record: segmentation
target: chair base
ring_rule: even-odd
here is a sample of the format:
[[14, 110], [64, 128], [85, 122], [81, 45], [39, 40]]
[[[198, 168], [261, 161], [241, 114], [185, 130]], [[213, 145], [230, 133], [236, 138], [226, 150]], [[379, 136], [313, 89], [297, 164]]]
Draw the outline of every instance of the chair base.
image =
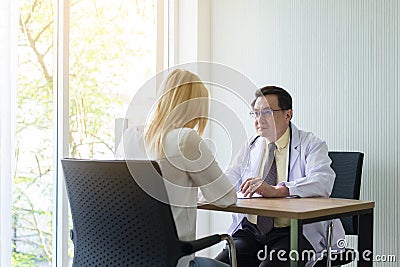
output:
[[[355, 250], [350, 248], [346, 248], [344, 252], [338, 253], [332, 253], [332, 257], [331, 266], [334, 267], [340, 267], [340, 266], [348, 264], [352, 262], [356, 259], [356, 254]], [[327, 256], [325, 256], [315, 264], [314, 267], [326, 267], [327, 265]]]

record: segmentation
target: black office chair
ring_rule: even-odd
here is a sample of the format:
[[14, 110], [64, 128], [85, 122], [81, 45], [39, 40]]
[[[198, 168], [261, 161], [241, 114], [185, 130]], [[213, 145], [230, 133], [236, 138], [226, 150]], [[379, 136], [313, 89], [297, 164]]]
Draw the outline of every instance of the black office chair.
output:
[[[73, 266], [152, 266], [175, 266], [180, 258], [215, 244], [226, 239], [230, 245], [232, 266], [236, 266], [234, 243], [229, 235], [214, 235], [192, 241], [179, 241], [172, 213], [168, 204], [168, 199], [159, 167], [156, 162], [146, 161], [108, 161], [63, 159], [62, 163], [74, 227], [70, 232], [74, 245], [74, 253]], [[153, 191], [158, 201], [144, 191]], [[132, 176], [130, 170], [134, 172], [135, 181]], [[141, 187], [136, 183], [139, 178]]]
[[[359, 200], [360, 196], [360, 192], [362, 169], [364, 154], [359, 152], [329, 152], [329, 156], [332, 160], [331, 167], [336, 172], [336, 177], [333, 189], [330, 197], [335, 198], [339, 198], [354, 199]], [[347, 235], [356, 235], [358, 232], [358, 220], [357, 215], [353, 217], [348, 217], [340, 218], [344, 228]]]
[[[360, 195], [360, 191], [362, 168], [364, 154], [359, 152], [329, 152], [329, 156], [332, 160], [331, 167], [336, 172], [336, 177], [331, 195], [329, 196], [333, 198], [359, 199]], [[352, 217], [344, 217], [340, 218], [344, 228], [346, 235], [358, 235], [358, 219], [356, 215]], [[331, 262], [331, 267], [332, 266], [339, 266], [347, 264], [355, 260], [356, 256], [354, 250], [350, 248], [346, 248], [344, 252], [346, 257], [337, 255], [335, 255], [335, 260]], [[333, 225], [332, 224], [328, 230], [328, 240], [331, 240], [331, 233]], [[325, 258], [318, 266], [326, 265], [330, 265]]]

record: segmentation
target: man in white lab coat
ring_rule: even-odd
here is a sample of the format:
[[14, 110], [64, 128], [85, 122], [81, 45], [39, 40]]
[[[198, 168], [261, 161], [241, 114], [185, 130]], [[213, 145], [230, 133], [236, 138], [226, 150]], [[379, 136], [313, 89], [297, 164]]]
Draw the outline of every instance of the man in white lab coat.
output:
[[[328, 155], [328, 149], [326, 143], [310, 132], [301, 131], [290, 121], [293, 115], [292, 106], [292, 99], [289, 93], [283, 89], [275, 86], [267, 86], [257, 91], [252, 106], [253, 110], [250, 114], [253, 118], [257, 134], [248, 140], [230, 165], [226, 173], [229, 178], [245, 196], [252, 196], [257, 193], [265, 197], [329, 197], [333, 187], [335, 176], [335, 172], [330, 168], [331, 161]], [[233, 235], [237, 249], [238, 266], [248, 267], [255, 266], [290, 266], [290, 260], [288, 256], [290, 247], [290, 220], [282, 218], [271, 219], [270, 226], [267, 231], [262, 225], [268, 223], [262, 220], [261, 216], [241, 214], [232, 214], [233, 221], [227, 232]], [[304, 248], [320, 253], [327, 249], [326, 241], [327, 222], [312, 223], [303, 226]], [[340, 221], [335, 219], [333, 235], [333, 249], [340, 250], [336, 245], [338, 240], [344, 238], [344, 231]], [[225, 248], [216, 258], [221, 261], [228, 262], [228, 253]], [[274, 184], [266, 181], [272, 175], [276, 180]], [[305, 266], [312, 266], [314, 261], [309, 261]], [[287, 253], [282, 253], [280, 258], [278, 252], [283, 250]], [[273, 150], [269, 150], [272, 144]]]

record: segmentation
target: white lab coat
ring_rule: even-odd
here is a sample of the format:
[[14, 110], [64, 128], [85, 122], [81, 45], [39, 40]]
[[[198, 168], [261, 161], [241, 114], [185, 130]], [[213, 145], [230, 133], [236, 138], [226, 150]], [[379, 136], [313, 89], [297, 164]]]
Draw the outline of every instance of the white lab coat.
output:
[[[335, 172], [330, 168], [331, 161], [328, 155], [328, 149], [326, 143], [315, 136], [314, 134], [300, 130], [292, 123], [291, 126], [292, 132], [290, 146], [290, 156], [289, 177], [288, 181], [283, 183], [288, 187], [291, 196], [306, 197], [329, 197], [333, 187], [335, 176]], [[226, 174], [232, 183], [236, 184], [237, 189], [246, 178], [257, 176], [263, 155], [265, 143], [262, 138], [255, 139], [255, 135], [245, 144], [227, 169]], [[328, 221], [303, 225], [303, 234], [312, 245], [317, 253], [321, 252], [327, 249], [327, 238]], [[339, 239], [344, 239], [345, 233], [339, 218], [334, 221], [333, 239], [332, 243], [335, 250], [342, 250], [336, 246]], [[233, 220], [231, 225], [228, 229], [228, 233], [232, 234], [241, 228], [241, 222], [246, 215], [244, 214], [232, 214]], [[312, 263], [306, 265], [312, 265]]]

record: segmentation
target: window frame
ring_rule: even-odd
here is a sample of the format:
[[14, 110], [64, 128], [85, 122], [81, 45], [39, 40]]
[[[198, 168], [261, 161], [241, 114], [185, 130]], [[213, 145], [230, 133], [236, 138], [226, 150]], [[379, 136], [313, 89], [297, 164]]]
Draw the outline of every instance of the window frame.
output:
[[[53, 134], [53, 204], [53, 248], [52, 266], [69, 266], [68, 248], [69, 228], [68, 209], [69, 205], [61, 165], [61, 159], [69, 156], [69, 52], [70, 0], [54, 0], [54, 19], [55, 23], [54, 40], [54, 84], [53, 90], [54, 94], [53, 103], [54, 117]], [[7, 41], [0, 44], [0, 54], [2, 59], [0, 63], [0, 97], [1, 109], [0, 118], [0, 214], [1, 219], [0, 224], [0, 266], [11, 266], [12, 252], [11, 246], [12, 240], [12, 229], [13, 177], [15, 133], [17, 70], [18, 58], [19, 2], [10, 0], [0, 1], [1, 29], [0, 33], [1, 39]], [[169, 42], [167, 37], [169, 32], [169, 5], [177, 0], [157, 0], [157, 41], [156, 72], [162, 71], [165, 67], [169, 67]]]
[[[68, 252], [69, 224], [68, 216], [69, 214], [67, 193], [64, 181], [61, 163], [61, 159], [69, 156], [69, 36], [70, 14], [70, 0], [56, 0], [56, 8], [55, 18], [57, 22], [57, 30], [55, 31], [56, 49], [56, 60], [55, 64], [56, 68], [56, 78], [54, 91], [55, 95], [54, 104], [56, 108], [55, 121], [55, 148], [54, 155], [56, 155], [54, 162], [54, 168], [55, 202], [53, 216], [53, 237], [55, 241], [53, 245], [54, 256], [52, 265], [58, 267], [68, 266], [69, 262]], [[168, 35], [170, 15], [164, 10], [176, 1], [157, 0], [157, 42], [156, 47], [157, 51], [156, 62], [156, 72], [162, 71], [165, 65], [169, 67], [169, 53], [163, 53], [169, 50], [170, 43], [164, 41], [169, 39], [164, 37]]]

